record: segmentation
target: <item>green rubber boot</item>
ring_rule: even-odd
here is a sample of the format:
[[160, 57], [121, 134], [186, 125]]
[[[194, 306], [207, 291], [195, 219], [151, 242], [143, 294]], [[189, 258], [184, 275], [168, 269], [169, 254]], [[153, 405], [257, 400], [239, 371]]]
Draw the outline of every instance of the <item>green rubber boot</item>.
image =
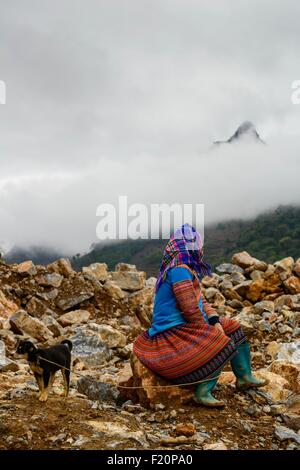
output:
[[202, 405], [208, 407], [215, 407], [220, 408], [225, 406], [225, 405], [224, 401], [218, 400], [211, 394], [212, 390], [214, 389], [218, 379], [217, 377], [212, 377], [211, 379], [196, 386], [196, 388], [194, 398], [194, 402], [198, 405]]
[[245, 390], [250, 388], [254, 388], [261, 387], [267, 384], [269, 380], [261, 380], [254, 377], [251, 370], [251, 359], [250, 346], [247, 342], [242, 344], [237, 347], [237, 353], [231, 361], [232, 369], [236, 377], [236, 388], [239, 390]]

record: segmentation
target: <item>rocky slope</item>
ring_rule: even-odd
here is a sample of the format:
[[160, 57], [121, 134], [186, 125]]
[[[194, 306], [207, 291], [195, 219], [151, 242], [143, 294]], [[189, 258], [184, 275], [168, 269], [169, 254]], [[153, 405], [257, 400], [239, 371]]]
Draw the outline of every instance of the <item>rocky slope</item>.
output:
[[[234, 387], [234, 378], [229, 366], [221, 375], [216, 395], [224, 398], [228, 405], [222, 411], [193, 406], [190, 400], [193, 391], [188, 388], [148, 388], [148, 384], [163, 385], [131, 355], [133, 339], [150, 325], [155, 281], [137, 270], [135, 266], [119, 263], [113, 272], [108, 272], [106, 264], [97, 263], [86, 267], [79, 273], [73, 270], [68, 260], [62, 259], [47, 266], [36, 266], [30, 260], [20, 264], [0, 264], [0, 449], [131, 449], [135, 448], [230, 449], [300, 449], [300, 443], [300, 338], [300, 259], [285, 258], [271, 265], [258, 260], [243, 252], [234, 255], [230, 263], [219, 265], [213, 277], [203, 279], [203, 292], [208, 301], [223, 315], [233, 316], [240, 321], [252, 345], [254, 367], [258, 375], [268, 376], [270, 384], [260, 390], [237, 393]], [[18, 339], [27, 337], [43, 348], [67, 338], [73, 341], [73, 371], [69, 398], [64, 398], [61, 378], [58, 374], [47, 403], [40, 403], [37, 398], [37, 386], [26, 362], [15, 354]], [[142, 387], [138, 389], [121, 389], [117, 384], [128, 387], [132, 385]]]

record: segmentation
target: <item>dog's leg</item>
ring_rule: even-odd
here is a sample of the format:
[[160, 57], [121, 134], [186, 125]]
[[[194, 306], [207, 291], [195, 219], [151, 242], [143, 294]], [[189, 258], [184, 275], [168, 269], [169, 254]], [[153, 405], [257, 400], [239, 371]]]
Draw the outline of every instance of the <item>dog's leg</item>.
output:
[[64, 383], [64, 387], [65, 391], [64, 396], [67, 397], [69, 393], [70, 374], [70, 371], [65, 369], [61, 369], [62, 374]]
[[35, 378], [37, 382], [39, 390], [38, 397], [40, 397], [41, 393], [42, 393], [44, 388], [44, 384], [42, 376], [40, 374], [34, 373]]
[[47, 401], [48, 397], [48, 394], [51, 387], [51, 382], [53, 382], [52, 374], [53, 375], [54, 375], [53, 372], [45, 371], [44, 370], [43, 376], [43, 380], [44, 388], [39, 398], [40, 401], [43, 402]]
[[55, 372], [52, 372], [50, 376], [49, 385], [49, 391], [51, 387], [52, 388], [55, 378]]

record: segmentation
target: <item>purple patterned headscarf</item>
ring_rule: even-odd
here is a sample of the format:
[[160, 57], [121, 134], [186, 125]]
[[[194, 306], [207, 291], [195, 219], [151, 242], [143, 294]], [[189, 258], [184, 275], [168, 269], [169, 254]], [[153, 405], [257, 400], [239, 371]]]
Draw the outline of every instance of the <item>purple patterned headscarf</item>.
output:
[[168, 270], [174, 267], [182, 264], [186, 264], [196, 271], [197, 275], [200, 281], [206, 275], [211, 276], [212, 272], [211, 267], [209, 264], [203, 261], [203, 243], [200, 235], [195, 228], [189, 224], [185, 224], [177, 229], [167, 244], [164, 251], [161, 265], [156, 284], [156, 292], [164, 281], [165, 281]]

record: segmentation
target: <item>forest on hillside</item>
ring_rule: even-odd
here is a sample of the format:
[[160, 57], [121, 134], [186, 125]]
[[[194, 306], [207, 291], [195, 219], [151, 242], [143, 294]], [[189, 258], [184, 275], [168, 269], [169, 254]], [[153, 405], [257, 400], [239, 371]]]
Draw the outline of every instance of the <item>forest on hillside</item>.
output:
[[[240, 251], [247, 251], [253, 256], [271, 263], [286, 256], [291, 256], [297, 259], [300, 255], [300, 207], [282, 206], [275, 210], [261, 214], [252, 220], [233, 220], [219, 223], [205, 228], [205, 257], [214, 267], [222, 262], [229, 261], [233, 253]], [[145, 270], [148, 275], [155, 275], [159, 267], [163, 248], [168, 240], [127, 240], [106, 245], [97, 244], [92, 247], [91, 251], [83, 255], [79, 254], [72, 258], [72, 264], [76, 270], [95, 262], [106, 262], [111, 270], [119, 261], [135, 264], [141, 269]]]

